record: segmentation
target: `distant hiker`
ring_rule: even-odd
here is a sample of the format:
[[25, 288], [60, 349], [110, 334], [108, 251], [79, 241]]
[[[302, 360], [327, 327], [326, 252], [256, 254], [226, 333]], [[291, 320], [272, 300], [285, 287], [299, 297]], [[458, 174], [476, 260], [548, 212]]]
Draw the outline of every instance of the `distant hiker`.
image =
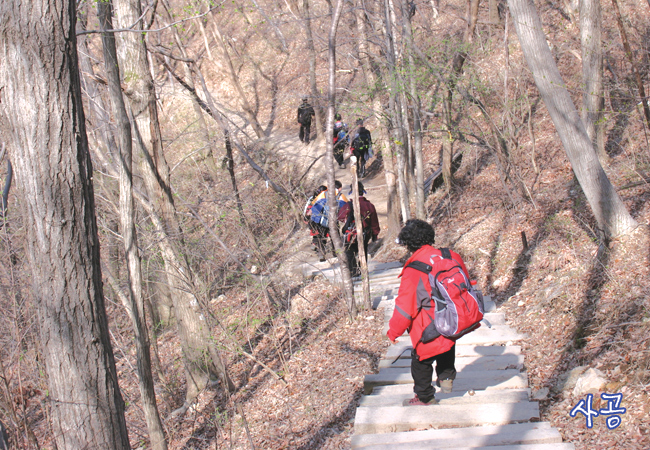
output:
[[[338, 220], [344, 223], [341, 235], [344, 241], [344, 247], [351, 276], [354, 277], [360, 276], [359, 259], [359, 251], [355, 219], [356, 218], [352, 200], [344, 204], [340, 209], [338, 215]], [[380, 230], [378, 218], [375, 207], [372, 203], [365, 198], [365, 194], [364, 185], [358, 181], [359, 200], [361, 213], [363, 234], [363, 244], [367, 261], [368, 251], [368, 244], [371, 239], [374, 243], [377, 240]]]
[[408, 220], [398, 237], [398, 243], [405, 246], [413, 253], [406, 262], [400, 275], [401, 281], [393, 315], [389, 322], [388, 338], [393, 344], [408, 328], [413, 348], [411, 355], [411, 373], [414, 380], [415, 397], [408, 401], [408, 405], [426, 405], [438, 403], [435, 397], [435, 389], [432, 385], [433, 362], [436, 362], [437, 385], [443, 393], [451, 392], [456, 373], [455, 364], [455, 340], [439, 335], [431, 340], [424, 338], [425, 331], [433, 322], [436, 306], [431, 304], [431, 287], [429, 275], [413, 267], [409, 267], [412, 263], [429, 265], [430, 273], [435, 274], [441, 269], [435, 270], [441, 265], [445, 254], [455, 262], [469, 279], [466, 267], [461, 257], [455, 252], [445, 249], [440, 250], [433, 247], [435, 235], [433, 227], [425, 221], [413, 219]]
[[372, 140], [370, 131], [365, 128], [364, 125], [363, 119], [359, 118], [356, 122], [358, 128], [355, 133], [351, 146], [351, 152], [357, 159], [357, 177], [365, 177], [365, 162], [372, 157]]
[[[328, 190], [325, 190], [316, 197], [311, 208], [310, 224], [310, 228], [315, 234], [313, 238], [320, 257], [321, 262], [326, 260], [327, 246], [327, 239], [329, 236], [329, 209], [327, 202]], [[342, 183], [335, 179], [336, 197], [338, 204], [337, 206], [339, 210], [348, 200], [346, 196], [341, 191]]]
[[335, 121], [333, 129], [334, 157], [340, 168], [345, 169], [346, 167], [344, 163], [344, 152], [349, 142], [349, 136], [347, 124], [343, 122], [339, 113], [336, 113], [334, 117]]
[[302, 104], [298, 107], [297, 116], [297, 121], [300, 125], [299, 136], [300, 141], [306, 143], [304, 144], [309, 144], [310, 138], [310, 129], [312, 118], [315, 114], [313, 107], [309, 104], [307, 98], [302, 98]]

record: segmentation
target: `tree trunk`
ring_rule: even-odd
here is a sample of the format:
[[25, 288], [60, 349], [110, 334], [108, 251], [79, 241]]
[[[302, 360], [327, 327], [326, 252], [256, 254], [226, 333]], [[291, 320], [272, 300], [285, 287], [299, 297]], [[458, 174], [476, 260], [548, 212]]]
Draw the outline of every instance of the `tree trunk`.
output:
[[[327, 151], [326, 157], [328, 193], [327, 197], [329, 232], [334, 246], [335, 252], [338, 257], [342, 274], [345, 297], [351, 317], [356, 317], [357, 310], [353, 287], [341, 237], [339, 232], [337, 215], [338, 209], [338, 204], [336, 196], [333, 145], [332, 139], [326, 139]], [[343, 4], [343, 0], [337, 0], [336, 5], [332, 13], [332, 18], [328, 40], [328, 103], [326, 136], [333, 136], [334, 115], [336, 95], [336, 34]]]
[[[142, 397], [142, 405], [153, 450], [167, 450], [167, 445], [157, 406], [152, 373], [149, 341], [146, 329], [146, 320], [142, 290], [142, 281], [141, 262], [137, 244], [137, 238], [134, 221], [132, 170], [132, 140], [130, 124], [121, 90], [120, 74], [114, 33], [103, 32], [102, 37], [104, 58], [109, 94], [111, 101], [113, 116], [117, 122], [117, 134], [119, 142], [119, 178], [120, 188], [119, 205], [121, 226], [125, 255], [127, 263], [127, 274], [129, 291], [127, 297], [134, 331], [140, 393]], [[113, 30], [111, 3], [104, 0], [99, 0], [97, 6], [100, 30]]]
[[[202, 134], [208, 149], [207, 154], [207, 161], [214, 175], [216, 176], [216, 167], [212, 154], [214, 150], [213, 141], [210, 136], [209, 130], [202, 111], [200, 107], [196, 102], [191, 102], [197, 119], [199, 128]], [[176, 45], [180, 52], [182, 57], [186, 59], [188, 58], [188, 54], [176, 27], [170, 27], [171, 31], [173, 35]], [[190, 86], [194, 87], [192, 79], [191, 66], [189, 62], [185, 62], [183, 65], [186, 79]], [[202, 20], [197, 20], [205, 42], [205, 46], [209, 54], [209, 48]], [[173, 21], [169, 14], [169, 6], [167, 1], [164, 1], [163, 4], [167, 13], [167, 25]], [[209, 59], [212, 59], [211, 54]]]
[[33, 276], [33, 293], [40, 325], [40, 342], [48, 384], [48, 399], [52, 415], [52, 437], [59, 450], [77, 450], [83, 448], [131, 449], [124, 414], [124, 404], [119, 390], [104, 301], [91, 166], [81, 97], [75, 28], [75, 3], [58, 0], [34, 1], [29, 3], [10, 1], [0, 2], [0, 86], [0, 123], [23, 199], [22, 208], [28, 235], [28, 256]]
[[[182, 249], [184, 244], [171, 191], [169, 169], [163, 153], [154, 86], [146, 53], [146, 46], [139, 33], [121, 33], [120, 64], [124, 65], [124, 73], [131, 74], [123, 80], [133, 117], [132, 127], [135, 140], [143, 156], [141, 167], [145, 184], [154, 210], [150, 214], [159, 239], [159, 245], [171, 288], [174, 313], [176, 316], [185, 365], [187, 385], [186, 399], [189, 404], [207, 384], [213, 375], [221, 380], [225, 389], [230, 389], [234, 386], [227, 373], [209, 329], [199, 303], [194, 295], [193, 275]], [[134, 11], [119, 7], [121, 24], [133, 24], [139, 16], [136, 11], [135, 19], [128, 21]]]
[[415, 67], [412, 30], [409, 9], [406, 0], [402, 0], [402, 15], [404, 34], [408, 59], [408, 66], [409, 88], [413, 112], [413, 151], [415, 162], [415, 189], [416, 211], [416, 219], [426, 220], [424, 186], [424, 172], [422, 150], [422, 138], [420, 106], [420, 99], [416, 82], [415, 71]]
[[[447, 92], [444, 98], [444, 114], [448, 136], [450, 142], [443, 141], [443, 177], [447, 191], [449, 191], [453, 182], [453, 173], [450, 165], [453, 159], [452, 150], [456, 132], [456, 126], [453, 122], [452, 105], [453, 107], [453, 93], [456, 88], [458, 78], [462, 73], [463, 67], [467, 57], [467, 51], [470, 43], [472, 42], [478, 20], [478, 13], [480, 0], [468, 0], [468, 11], [467, 24], [463, 36], [463, 40], [460, 48], [455, 54], [452, 63], [452, 69], [447, 86]], [[446, 168], [445, 164], [450, 164]]]
[[361, 164], [354, 155], [351, 158], [351, 172], [353, 204], [357, 242], [359, 265], [361, 274], [363, 302], [364, 307], [371, 311], [372, 305], [370, 294], [370, 287], [367, 260], [365, 248], [365, 237], [363, 231], [363, 217], [361, 212], [359, 196], [364, 194], [359, 192], [357, 172], [357, 164]]
[[603, 67], [601, 35], [601, 9], [600, 0], [580, 0], [580, 31], [582, 54], [582, 72], [584, 88], [582, 118], [588, 135], [596, 151], [601, 164], [606, 164], [608, 157], [605, 150], [605, 140], [604, 127], [602, 122], [604, 105], [603, 86]]
[[531, 0], [507, 0], [512, 15], [523, 53], [558, 133], [576, 176], [585, 194], [600, 228], [604, 231], [606, 237], [615, 237], [629, 231], [637, 225], [609, 180], [599, 162], [588, 135], [561, 77], [547, 43], [537, 11]]
[[[395, 167], [390, 141], [390, 133], [387, 120], [382, 120], [383, 110], [380, 97], [377, 93], [380, 89], [378, 85], [378, 81], [370, 64], [365, 12], [361, 1], [355, 10], [357, 26], [359, 51], [361, 62], [370, 91], [372, 102], [373, 114], [379, 127], [377, 131], [378, 138], [373, 139], [373, 144], [377, 149], [382, 148], [381, 153], [386, 183], [387, 201], [387, 227], [385, 237], [387, 241], [392, 241], [400, 231], [400, 214], [398, 204]], [[379, 151], [374, 151], [378, 155]]]
[[394, 27], [391, 17], [389, 0], [384, 0], [384, 7], [383, 24], [385, 32], [386, 44], [386, 57], [388, 65], [388, 78], [390, 79], [389, 100], [389, 115], [391, 118], [390, 130], [391, 130], [393, 145], [397, 162], [397, 181], [401, 212], [403, 222], [411, 218], [408, 197], [408, 192], [406, 182], [404, 178], [405, 170], [405, 138], [402, 131], [397, 95], [399, 88], [397, 81], [397, 75], [395, 42], [393, 32]]
[[309, 54], [309, 80], [311, 92], [312, 102], [315, 112], [315, 123], [317, 136], [321, 138], [323, 131], [323, 123], [324, 121], [322, 103], [322, 97], [318, 90], [316, 78], [316, 71], [317, 55], [314, 44], [311, 21], [311, 17], [309, 0], [303, 0], [304, 18], [304, 23], [306, 35], [306, 43]]

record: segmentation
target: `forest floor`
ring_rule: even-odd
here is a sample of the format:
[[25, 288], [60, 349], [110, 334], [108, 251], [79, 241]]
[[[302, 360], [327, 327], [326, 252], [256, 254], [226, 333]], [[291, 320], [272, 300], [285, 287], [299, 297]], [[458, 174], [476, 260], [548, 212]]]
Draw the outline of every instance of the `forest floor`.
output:
[[[541, 152], [537, 162], [542, 169], [533, 188], [535, 202], [522, 202], [515, 207], [509, 205], [497, 172], [484, 153], [474, 149], [466, 155], [450, 196], [438, 191], [429, 196], [426, 206], [437, 233], [437, 246], [451, 246], [461, 254], [483, 290], [493, 296], [513, 327], [530, 337], [523, 345], [530, 385], [535, 393], [550, 391], [540, 403], [543, 421], [549, 421], [578, 449], [607, 449], [615, 445], [628, 449], [650, 448], [648, 346], [648, 252], [649, 189], [646, 184], [620, 191], [640, 226], [632, 235], [613, 241], [607, 248], [598, 241], [592, 217], [561, 150]], [[235, 357], [228, 363], [239, 390], [230, 399], [208, 391], [188, 416], [172, 430], [170, 448], [348, 449], [356, 406], [362, 392], [364, 375], [375, 372], [378, 360], [389, 344], [381, 332], [384, 314], [363, 310], [356, 319], [350, 320], [339, 289], [321, 277], [300, 282], [301, 275], [285, 269], [286, 282], [297, 287], [287, 315], [276, 319], [272, 326], [254, 346], [254, 357], [264, 362], [268, 370], [246, 358]], [[585, 366], [601, 369], [608, 382], [603, 392], [624, 394], [621, 406], [628, 408], [619, 427], [609, 431], [603, 415], [595, 419], [593, 428], [587, 428], [584, 416], [569, 417], [570, 410], [583, 398], [574, 396], [571, 388], [560, 389], [558, 383], [570, 369]], [[285, 243], [286, 266], [318, 260], [309, 247], [310, 238], [305, 228]], [[385, 209], [384, 178], [377, 161], [364, 181], [369, 198], [377, 207], [384, 227]], [[632, 179], [623, 157], [614, 157], [607, 172], [616, 186], [624, 185]], [[405, 256], [405, 251], [387, 243], [377, 260], [396, 260]], [[246, 299], [233, 296], [220, 308], [234, 308]], [[286, 149], [309, 154], [318, 147], [313, 143], [309, 152], [297, 142]], [[349, 184], [349, 170], [336, 170], [345, 187]], [[596, 394], [594, 409], [606, 407]], [[528, 249], [523, 249], [522, 231], [527, 235]]]

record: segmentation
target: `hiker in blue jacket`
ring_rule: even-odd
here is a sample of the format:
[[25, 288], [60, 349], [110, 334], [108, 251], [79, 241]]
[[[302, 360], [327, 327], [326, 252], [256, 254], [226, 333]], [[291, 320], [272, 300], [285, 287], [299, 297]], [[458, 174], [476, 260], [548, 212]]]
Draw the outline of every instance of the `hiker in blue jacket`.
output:
[[[314, 240], [319, 253], [321, 262], [326, 260], [327, 246], [327, 239], [329, 236], [329, 220], [328, 213], [329, 209], [327, 203], [328, 190], [325, 190], [317, 196], [311, 208], [310, 224], [310, 228], [315, 234]], [[339, 180], [335, 180], [335, 192], [338, 203], [337, 207], [340, 209], [343, 205], [347, 203], [348, 199], [341, 191], [342, 185]]]

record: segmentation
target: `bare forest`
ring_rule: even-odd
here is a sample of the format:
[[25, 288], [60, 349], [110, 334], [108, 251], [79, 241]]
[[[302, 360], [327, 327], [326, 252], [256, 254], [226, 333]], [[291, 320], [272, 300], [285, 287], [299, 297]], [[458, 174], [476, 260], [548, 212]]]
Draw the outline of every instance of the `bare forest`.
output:
[[[524, 345], [530, 386], [541, 395], [542, 420], [549, 420], [576, 449], [650, 448], [650, 372], [650, 228], [650, 0], [271, 0], [191, 1], [163, 0], [35, 1], [3, 0], [0, 5], [0, 176], [4, 187], [0, 212], [0, 448], [41, 449], [348, 449], [364, 375], [372, 373], [389, 342], [382, 334], [383, 315], [355, 296], [349, 271], [335, 286], [320, 276], [303, 277], [302, 267], [318, 262], [303, 215], [304, 204], [318, 185], [352, 184], [351, 171], [335, 164], [331, 139], [335, 112], [351, 127], [361, 118], [372, 133], [374, 152], [362, 181], [380, 214], [381, 234], [369, 250], [373, 261], [403, 261], [406, 251], [394, 243], [402, 224], [410, 218], [426, 219], [436, 230], [436, 244], [456, 249], [481, 287], [506, 313], [510, 324], [530, 336]], [[572, 368], [598, 368], [607, 379], [606, 392], [622, 392], [627, 410], [620, 427], [610, 431], [601, 420], [592, 428], [568, 413], [579, 399], [562, 386]], [[304, 97], [315, 109], [309, 145], [299, 141], [296, 111]], [[336, 263], [346, 264], [338, 229], [331, 229]]]

